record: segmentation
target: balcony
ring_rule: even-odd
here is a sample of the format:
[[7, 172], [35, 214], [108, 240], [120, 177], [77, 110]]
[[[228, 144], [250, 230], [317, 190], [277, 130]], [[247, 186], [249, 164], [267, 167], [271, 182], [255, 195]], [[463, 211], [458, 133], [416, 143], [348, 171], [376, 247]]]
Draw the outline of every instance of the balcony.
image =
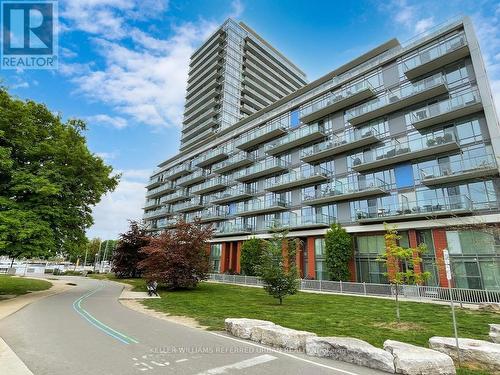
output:
[[184, 200], [191, 198], [190, 197], [184, 189], [180, 189], [173, 193], [162, 197], [159, 201], [163, 204], [169, 204]]
[[250, 181], [281, 172], [288, 170], [288, 163], [280, 159], [274, 158], [267, 158], [241, 171], [235, 176], [235, 180], [242, 182]]
[[420, 169], [421, 183], [427, 186], [433, 186], [457, 182], [461, 181], [498, 175], [498, 168], [495, 159], [491, 154], [486, 156], [440, 163], [439, 165]]
[[265, 150], [268, 155], [274, 155], [285, 152], [291, 149], [314, 141], [325, 137], [325, 135], [323, 127], [317, 124], [311, 125], [306, 125], [299, 128], [291, 132], [287, 135], [281, 138], [270, 144], [266, 144]]
[[231, 212], [232, 215], [244, 217], [245, 216], [252, 216], [260, 214], [282, 211], [286, 211], [289, 207], [289, 203], [283, 200], [277, 199], [270, 199], [262, 200], [258, 199], [254, 199], [249, 201], [236, 204], [234, 212]]
[[251, 198], [255, 195], [255, 191], [249, 187], [236, 186], [214, 194], [211, 201], [212, 203], [221, 204], [240, 201], [246, 199]]
[[173, 211], [177, 213], [181, 213], [185, 212], [196, 211], [204, 208], [204, 206], [198, 198], [194, 199], [191, 200], [191, 201], [175, 204], [172, 208]]
[[221, 147], [221, 148], [212, 149], [205, 153], [200, 157], [196, 159], [194, 163], [199, 167], [205, 167], [213, 164], [217, 162], [228, 158], [228, 155], [225, 149]]
[[375, 143], [379, 142], [380, 138], [377, 132], [373, 127], [368, 129], [355, 129], [354, 131], [335, 136], [331, 139], [306, 148], [301, 151], [301, 161], [308, 163], [312, 163], [319, 162], [327, 158]]
[[250, 155], [245, 152], [240, 152], [227, 159], [216, 164], [212, 166], [212, 171], [220, 174], [225, 173], [244, 167], [251, 165], [255, 161]]
[[481, 100], [478, 91], [472, 91], [452, 98], [448, 100], [429, 105], [422, 109], [420, 109], [411, 113], [411, 122], [414, 127], [419, 130], [438, 124], [454, 120], [458, 118], [472, 114], [481, 110], [482, 106]]
[[213, 206], [202, 211], [200, 215], [199, 214], [200, 221], [204, 223], [209, 222], [221, 221], [226, 219], [227, 218], [227, 214], [225, 210], [221, 207], [215, 206]]
[[161, 176], [153, 176], [155, 177], [151, 177], [147, 185], [146, 186], [147, 189], [151, 189], [157, 187], [161, 185], [163, 181], [162, 182]]
[[368, 82], [361, 82], [338, 91], [330, 93], [319, 100], [308, 105], [302, 108], [300, 114], [302, 123], [309, 123], [319, 119], [329, 114], [360, 102], [376, 95]]
[[280, 229], [292, 229], [290, 230], [299, 229], [326, 228], [336, 221], [335, 218], [322, 214], [314, 214], [310, 215], [290, 215], [287, 218], [283, 218], [267, 221], [264, 224], [264, 230], [269, 231]]
[[191, 189], [191, 193], [198, 195], [204, 194], [226, 188], [228, 184], [229, 183], [227, 179], [222, 177], [217, 177], [209, 180], [201, 184], [195, 186]]
[[442, 41], [437, 44], [418, 51], [416, 55], [404, 61], [405, 74], [408, 79], [412, 80], [420, 76], [465, 57], [469, 54], [469, 49], [463, 32], [445, 41]]
[[157, 199], [151, 200], [147, 199], [144, 205], [143, 209], [150, 209], [157, 208], [161, 206], [161, 204]]
[[151, 211], [144, 213], [143, 218], [144, 219], [153, 219], [170, 215], [172, 215], [172, 213], [170, 209], [166, 207], [164, 207], [157, 210]]
[[346, 112], [346, 119], [354, 126], [361, 124], [376, 118], [432, 98], [444, 94], [448, 91], [444, 80], [440, 73], [436, 75], [426, 78], [413, 84], [407, 84], [390, 90], [386, 93], [376, 99], [370, 101]]
[[460, 148], [452, 133], [445, 133], [444, 137], [423, 137], [417, 140], [409, 142], [395, 142], [391, 145], [389, 145], [372, 150], [372, 154], [365, 155], [359, 154], [353, 157], [352, 169], [358, 172], [362, 172], [370, 170], [376, 169], [403, 162], [436, 155], [443, 153], [460, 150]]
[[253, 130], [243, 135], [238, 138], [235, 144], [236, 147], [242, 150], [247, 150], [259, 144], [273, 139], [277, 137], [286, 133], [286, 126], [278, 122], [273, 122], [266, 125]]
[[419, 201], [407, 201], [403, 199], [399, 204], [391, 204], [372, 208], [365, 211], [360, 209], [356, 214], [356, 221], [360, 223], [365, 223], [408, 220], [415, 219], [429, 219], [441, 217], [471, 214], [473, 207], [472, 202], [468, 196], [462, 195], [458, 195], [445, 198]]
[[175, 217], [169, 219], [163, 220], [160, 222], [158, 222], [157, 227], [159, 229], [170, 229], [175, 228], [179, 221], [179, 219]]
[[333, 202], [354, 200], [389, 194], [389, 186], [383, 181], [377, 178], [360, 176], [357, 180], [348, 181], [347, 179], [337, 180], [325, 186], [323, 186], [313, 194], [303, 196], [303, 203], [309, 205], [319, 205]]
[[322, 167], [311, 167], [309, 168], [303, 168], [299, 171], [291, 171], [287, 173], [269, 178], [265, 181], [265, 190], [274, 192], [291, 189], [295, 187], [314, 185], [326, 181], [332, 173]]
[[247, 235], [252, 233], [252, 226], [241, 223], [225, 222], [218, 227], [214, 234], [214, 236], [218, 237], [236, 235]]
[[176, 185], [179, 186], [183, 187], [190, 186], [203, 181], [206, 179], [207, 172], [203, 170], [198, 170], [190, 174], [185, 176], [181, 178], [176, 181]]
[[150, 198], [154, 198], [162, 195], [163, 194], [171, 192], [175, 190], [173, 186], [172, 182], [167, 182], [162, 185], [156, 188], [147, 191], [146, 196], [146, 197]]
[[176, 166], [168, 170], [168, 171], [164, 177], [168, 180], [174, 180], [180, 177], [188, 174], [192, 172], [192, 170], [188, 163], [184, 163]]

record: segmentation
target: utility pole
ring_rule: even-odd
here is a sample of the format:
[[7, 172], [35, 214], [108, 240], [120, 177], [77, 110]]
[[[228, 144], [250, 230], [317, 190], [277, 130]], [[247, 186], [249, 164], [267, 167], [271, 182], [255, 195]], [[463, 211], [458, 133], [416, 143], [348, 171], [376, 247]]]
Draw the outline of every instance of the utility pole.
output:
[[453, 324], [455, 339], [456, 344], [457, 356], [459, 367], [461, 367], [461, 356], [458, 336], [456, 319], [453, 299], [453, 295], [451, 287], [452, 274], [450, 264], [450, 260], [448, 250], [444, 248], [443, 254], [445, 265], [446, 274], [448, 283], [448, 287], [452, 314]]
[[[96, 257], [100, 260], [100, 257], [102, 245], [103, 241], [100, 241], [99, 250]], [[96, 270], [96, 265], [97, 261], [98, 260], [94, 259], [94, 273]]]

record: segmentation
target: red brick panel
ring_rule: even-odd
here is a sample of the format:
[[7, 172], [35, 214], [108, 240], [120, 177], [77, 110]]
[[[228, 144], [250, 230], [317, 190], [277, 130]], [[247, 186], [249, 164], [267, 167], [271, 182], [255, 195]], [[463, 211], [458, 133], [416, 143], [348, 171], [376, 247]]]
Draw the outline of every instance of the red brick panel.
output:
[[238, 241], [236, 247], [236, 271], [238, 274], [241, 273], [241, 253], [242, 241]]
[[435, 259], [438, 272], [439, 285], [442, 287], [448, 287], [448, 281], [446, 275], [445, 266], [444, 261], [443, 250], [447, 248], [446, 232], [445, 229], [440, 228], [432, 229], [432, 235], [434, 243], [435, 253]]
[[315, 277], [315, 251], [314, 247], [315, 243], [315, 237], [308, 237], [307, 240], [308, 263], [307, 276], [310, 278], [314, 279]]

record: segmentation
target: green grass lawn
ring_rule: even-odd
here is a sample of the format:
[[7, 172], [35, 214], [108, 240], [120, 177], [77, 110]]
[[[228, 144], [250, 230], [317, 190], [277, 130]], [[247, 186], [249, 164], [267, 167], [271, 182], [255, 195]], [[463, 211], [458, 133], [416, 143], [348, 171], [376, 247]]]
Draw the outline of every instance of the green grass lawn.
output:
[[8, 275], [0, 275], [0, 300], [4, 299], [8, 296], [16, 296], [26, 294], [33, 291], [39, 291], [48, 289], [53, 285], [49, 282], [44, 280], [40, 280], [21, 277], [15, 277]]
[[108, 274], [91, 274], [87, 277], [102, 280], [108, 280], [120, 282], [132, 285], [133, 286], [132, 291], [147, 291], [146, 286], [146, 282], [144, 279], [136, 278], [125, 279], [117, 278], [114, 274], [110, 273], [106, 273]]
[[[431, 336], [453, 336], [450, 307], [433, 304], [412, 302], [401, 302], [402, 328], [395, 325], [395, 304], [393, 300], [342, 295], [333, 295], [301, 293], [286, 298], [282, 307], [272, 298], [267, 295], [263, 289], [211, 283], [200, 283], [197, 289], [171, 292], [160, 290], [161, 300], [147, 300], [142, 302], [148, 307], [175, 315], [189, 316], [213, 330], [222, 330], [224, 326], [224, 319], [228, 317], [242, 317], [269, 320], [286, 327], [313, 332], [321, 336], [346, 336], [359, 338], [379, 347], [388, 339], [392, 339], [426, 347]], [[500, 323], [500, 314], [457, 309], [457, 318], [460, 337], [488, 340], [488, 323]]]

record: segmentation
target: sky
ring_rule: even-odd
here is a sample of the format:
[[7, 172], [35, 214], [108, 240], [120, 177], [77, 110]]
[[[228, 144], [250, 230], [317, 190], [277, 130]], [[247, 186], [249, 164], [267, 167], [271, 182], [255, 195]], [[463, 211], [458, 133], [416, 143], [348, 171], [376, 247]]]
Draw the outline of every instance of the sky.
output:
[[45, 103], [51, 110], [59, 113], [65, 118], [82, 118], [88, 123], [87, 137], [89, 148], [122, 175], [120, 184], [115, 191], [105, 196], [93, 210], [94, 224], [87, 232], [89, 238], [113, 239], [127, 229], [129, 219], [140, 220], [145, 199], [145, 184], [156, 165], [178, 152], [189, 59], [194, 51], [228, 16], [243, 21], [251, 27], [303, 70], [311, 81], [395, 36], [402, 42], [456, 16], [467, 15], [472, 18], [478, 35], [497, 108], [500, 108], [500, 1], [471, 1], [387, 0], [383, 1], [287, 0], [59, 0], [59, 66], [57, 70], [0, 70], [0, 78], [14, 96]]

